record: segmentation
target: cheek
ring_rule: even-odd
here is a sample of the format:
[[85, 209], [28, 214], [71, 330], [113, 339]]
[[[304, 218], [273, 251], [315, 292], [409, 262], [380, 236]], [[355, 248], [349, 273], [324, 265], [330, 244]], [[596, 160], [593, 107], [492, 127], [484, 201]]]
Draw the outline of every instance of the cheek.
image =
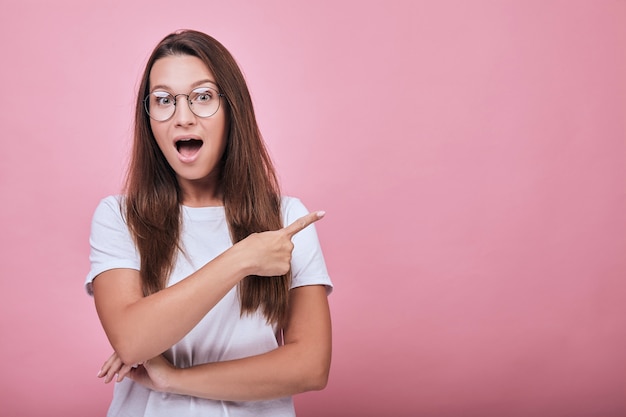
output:
[[162, 124], [156, 123], [151, 121], [150, 125], [152, 132], [157, 144], [163, 153], [163, 147], [165, 135], [165, 130]]

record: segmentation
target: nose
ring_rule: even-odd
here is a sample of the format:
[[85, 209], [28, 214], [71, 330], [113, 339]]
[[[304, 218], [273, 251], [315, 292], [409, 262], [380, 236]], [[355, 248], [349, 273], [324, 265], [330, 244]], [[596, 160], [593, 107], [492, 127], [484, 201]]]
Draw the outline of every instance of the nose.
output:
[[175, 112], [173, 117], [176, 124], [181, 126], [188, 125], [195, 123], [196, 118], [195, 114], [191, 110], [190, 105], [187, 95], [181, 94], [175, 97], [176, 103], [175, 108]]

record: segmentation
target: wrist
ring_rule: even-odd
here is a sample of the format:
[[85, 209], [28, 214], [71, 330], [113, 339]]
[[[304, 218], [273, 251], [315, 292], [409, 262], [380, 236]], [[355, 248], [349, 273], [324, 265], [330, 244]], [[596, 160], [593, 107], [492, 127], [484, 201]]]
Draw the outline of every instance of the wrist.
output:
[[252, 260], [254, 258], [250, 255], [246, 238], [231, 247], [229, 251], [229, 255], [232, 259], [230, 260], [236, 267], [235, 273], [239, 281], [247, 276], [255, 274], [256, 268]]
[[161, 387], [160, 391], [168, 393], [175, 394], [184, 395], [184, 393], [181, 384], [181, 374], [183, 371], [183, 369], [173, 367], [168, 374], [167, 378], [165, 379], [163, 387]]

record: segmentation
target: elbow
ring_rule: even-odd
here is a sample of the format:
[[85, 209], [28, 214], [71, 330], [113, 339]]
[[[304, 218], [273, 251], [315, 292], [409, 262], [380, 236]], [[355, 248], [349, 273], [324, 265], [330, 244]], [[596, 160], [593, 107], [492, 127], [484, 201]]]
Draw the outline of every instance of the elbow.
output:
[[330, 362], [323, 361], [323, 362], [310, 367], [309, 371], [307, 372], [303, 382], [304, 391], [319, 391], [325, 389], [328, 383], [330, 371]]
[[140, 360], [137, 356], [130, 353], [125, 352], [121, 353], [117, 351], [116, 352], [121, 361], [126, 365], [134, 366], [144, 362], [142, 361], [144, 360]]
[[110, 341], [111, 345], [118, 357], [124, 364], [129, 365], [135, 365], [143, 362], [147, 359], [142, 357], [137, 349], [133, 347], [131, 343], [127, 343], [117, 342]]
[[313, 378], [311, 378], [310, 382], [309, 391], [319, 391], [325, 389], [327, 385], [328, 381], [329, 374], [330, 373], [326, 372], [318, 375]]

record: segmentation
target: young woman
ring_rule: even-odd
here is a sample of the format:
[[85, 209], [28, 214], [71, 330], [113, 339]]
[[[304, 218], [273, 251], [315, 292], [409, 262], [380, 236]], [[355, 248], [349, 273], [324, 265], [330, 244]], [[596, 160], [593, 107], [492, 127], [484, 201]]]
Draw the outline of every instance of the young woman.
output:
[[260, 134], [246, 83], [233, 57], [219, 42], [205, 34], [188, 30], [170, 34], [157, 45], [146, 65], [137, 97], [134, 144], [124, 195], [103, 198], [93, 216], [91, 235], [91, 269], [86, 280], [86, 289], [94, 298], [97, 312], [114, 352], [97, 374], [106, 381], [117, 380], [108, 416], [295, 416], [291, 395], [326, 387], [331, 358], [331, 325], [327, 296], [332, 288], [314, 226], [309, 226], [323, 216], [323, 212], [309, 213], [297, 198], [281, 197], [274, 170]]

